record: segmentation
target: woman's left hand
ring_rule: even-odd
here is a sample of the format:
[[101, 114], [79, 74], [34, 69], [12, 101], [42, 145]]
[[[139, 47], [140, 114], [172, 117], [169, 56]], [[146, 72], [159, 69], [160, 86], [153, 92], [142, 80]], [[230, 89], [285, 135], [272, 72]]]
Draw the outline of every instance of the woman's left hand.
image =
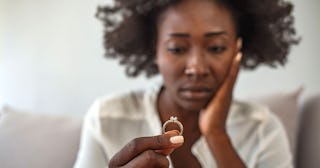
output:
[[240, 65], [240, 61], [242, 56], [241, 52], [240, 52], [235, 56], [229, 71], [223, 83], [220, 87], [216, 94], [209, 103], [206, 108], [201, 111], [199, 119], [199, 127], [201, 132], [205, 137], [211, 135], [209, 136], [216, 135], [225, 135], [226, 133], [226, 121], [233, 95], [233, 91], [234, 85], [238, 75]]

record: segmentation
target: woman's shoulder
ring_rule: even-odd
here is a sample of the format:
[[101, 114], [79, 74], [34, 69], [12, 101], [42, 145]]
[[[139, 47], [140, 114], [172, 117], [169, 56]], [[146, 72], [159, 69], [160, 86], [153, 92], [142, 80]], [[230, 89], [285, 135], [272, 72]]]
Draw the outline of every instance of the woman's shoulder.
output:
[[286, 134], [284, 127], [282, 123], [275, 113], [272, 112], [268, 107], [264, 105], [251, 102], [238, 101], [234, 101], [231, 107], [231, 112], [228, 123], [231, 132], [235, 134], [234, 136], [238, 135], [237, 131], [241, 130], [241, 134], [246, 135], [243, 140], [247, 140], [247, 137], [256, 137], [261, 141], [258, 143], [267, 143], [268, 138], [273, 138], [273, 136], [278, 136], [279, 140], [283, 141], [283, 144], [288, 145]]
[[94, 115], [99, 117], [100, 118], [109, 117], [116, 118], [120, 118], [124, 116], [129, 117], [139, 117], [143, 111], [145, 105], [143, 101], [143, 100], [146, 95], [146, 91], [142, 90], [132, 90], [134, 91], [129, 91], [110, 94], [101, 97], [96, 99], [90, 109], [87, 115]]
[[231, 109], [228, 120], [228, 130], [233, 144], [235, 148], [244, 160], [248, 165], [277, 165], [281, 163], [286, 162], [290, 159], [290, 152], [289, 143], [287, 139], [285, 131], [282, 124], [278, 118], [268, 107], [264, 105], [246, 101], [234, 101], [232, 104]]
[[106, 118], [118, 118], [135, 119], [139, 119], [144, 118], [146, 113], [147, 109], [154, 109], [155, 102], [160, 86], [158, 82], [147, 87], [139, 89], [130, 90], [109, 94], [96, 99], [86, 115], [92, 117], [101, 119]]
[[277, 126], [281, 125], [280, 121], [278, 118], [267, 106], [260, 104], [247, 101], [241, 101], [237, 100], [232, 103], [231, 109], [230, 120], [235, 121], [239, 120], [249, 122], [256, 122], [256, 123], [268, 126], [274, 126], [279, 127]]
[[100, 97], [96, 99], [87, 113], [86, 118], [90, 118], [96, 120], [107, 118], [112, 119], [123, 118], [135, 120], [137, 119], [141, 119], [145, 118], [147, 112], [151, 111], [152, 114], [152, 110], [155, 109], [155, 102], [162, 85], [162, 81], [159, 79], [157, 79], [142, 88], [135, 89], [122, 91], [121, 92], [117, 92]]

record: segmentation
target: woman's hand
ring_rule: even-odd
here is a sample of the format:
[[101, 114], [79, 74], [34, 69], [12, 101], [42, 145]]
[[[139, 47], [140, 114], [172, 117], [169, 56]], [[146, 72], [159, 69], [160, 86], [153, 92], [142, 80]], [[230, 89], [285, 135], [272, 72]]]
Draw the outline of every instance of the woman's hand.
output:
[[164, 168], [169, 168], [169, 162], [166, 157], [174, 151], [174, 150], [182, 145], [184, 141], [183, 136], [179, 136], [179, 132], [175, 130], [172, 131], [169, 131], [162, 135], [151, 137], [143, 137], [134, 139], [125, 146], [110, 160], [109, 164], [109, 168], [116, 168], [121, 167], [130, 168], [134, 167], [145, 168], [159, 167]]
[[233, 92], [233, 88], [238, 75], [242, 54], [239, 52], [234, 58], [228, 74], [225, 79], [223, 83], [216, 94], [214, 98], [211, 100], [206, 108], [202, 110], [199, 119], [199, 127], [201, 132], [205, 137], [211, 135], [209, 136], [218, 135], [226, 135], [226, 121], [228, 113], [232, 99]]
[[230, 68], [229, 72], [224, 81], [222, 85], [215, 96], [210, 102], [206, 108], [201, 113], [199, 119], [199, 124], [200, 130], [207, 141], [209, 147], [214, 158], [215, 158], [217, 167], [222, 168], [230, 168], [228, 167], [237, 168], [245, 168], [246, 166], [239, 156], [234, 148], [228, 135], [226, 131], [226, 121], [232, 99], [233, 89], [239, 70], [241, 57], [241, 53], [238, 53], [234, 59]]

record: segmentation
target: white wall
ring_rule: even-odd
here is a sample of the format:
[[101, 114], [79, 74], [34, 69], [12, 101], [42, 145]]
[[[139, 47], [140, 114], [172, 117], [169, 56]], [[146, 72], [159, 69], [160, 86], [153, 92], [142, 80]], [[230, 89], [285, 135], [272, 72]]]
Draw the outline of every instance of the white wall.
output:
[[302, 86], [304, 87], [304, 97], [318, 93], [320, 93], [320, 79], [319, 75], [320, 69], [319, 65], [320, 59], [318, 52], [320, 35], [320, 21], [319, 23], [320, 12], [318, 9], [320, 6], [320, 1], [316, 0], [291, 0], [295, 5], [294, 15], [295, 17], [297, 31], [302, 38], [302, 40], [299, 46], [295, 46], [290, 54], [288, 63], [285, 67], [281, 67], [277, 69], [272, 69], [265, 67], [261, 67], [256, 71], [243, 73], [238, 83], [237, 92], [240, 97], [244, 97], [245, 95], [249, 95], [263, 93], [268, 93], [275, 90], [284, 91], [290, 91]]
[[[118, 66], [117, 62], [104, 59], [102, 45], [102, 25], [94, 16], [97, 4], [105, 4], [107, 0], [49, 0], [0, 0], [0, 104], [7, 104], [15, 108], [33, 112], [75, 115], [83, 115], [94, 99], [99, 96], [129, 88], [143, 87], [149, 81], [144, 78], [129, 79], [124, 75], [123, 68]], [[275, 91], [290, 91], [304, 84], [306, 95], [320, 92], [320, 79], [317, 74], [320, 70], [317, 65], [320, 61], [317, 51], [320, 37], [320, 22], [316, 20], [320, 15], [316, 8], [320, 6], [320, 1], [314, 0], [307, 0], [301, 1], [295, 0], [296, 7], [295, 13], [297, 30], [303, 39], [300, 45], [293, 50], [289, 58], [289, 62], [285, 68], [272, 69], [263, 67], [253, 72], [243, 72], [240, 76], [235, 92], [236, 96], [241, 98], [250, 95], [257, 95]]]

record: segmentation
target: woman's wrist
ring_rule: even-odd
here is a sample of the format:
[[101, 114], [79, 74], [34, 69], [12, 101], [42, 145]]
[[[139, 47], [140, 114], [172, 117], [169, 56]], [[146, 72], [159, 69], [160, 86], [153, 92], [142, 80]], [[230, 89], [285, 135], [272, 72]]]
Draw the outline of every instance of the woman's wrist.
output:
[[202, 134], [204, 137], [208, 137], [209, 138], [223, 136], [227, 135], [227, 132], [225, 127], [219, 126], [218, 128], [216, 127], [210, 126], [212, 127], [205, 132], [202, 132]]
[[226, 131], [224, 130], [214, 130], [212, 131], [208, 135], [204, 135], [204, 136], [207, 141], [209, 145], [213, 147], [217, 145], [220, 146], [221, 146], [221, 143], [230, 143], [230, 138]]
[[205, 136], [205, 138], [207, 142], [210, 149], [211, 153], [215, 159], [218, 166], [219, 167], [227, 168], [231, 167], [240, 168], [244, 168], [246, 167], [244, 163], [239, 156], [233, 146], [230, 138], [226, 131], [220, 130], [221, 131], [216, 131], [212, 134]]

